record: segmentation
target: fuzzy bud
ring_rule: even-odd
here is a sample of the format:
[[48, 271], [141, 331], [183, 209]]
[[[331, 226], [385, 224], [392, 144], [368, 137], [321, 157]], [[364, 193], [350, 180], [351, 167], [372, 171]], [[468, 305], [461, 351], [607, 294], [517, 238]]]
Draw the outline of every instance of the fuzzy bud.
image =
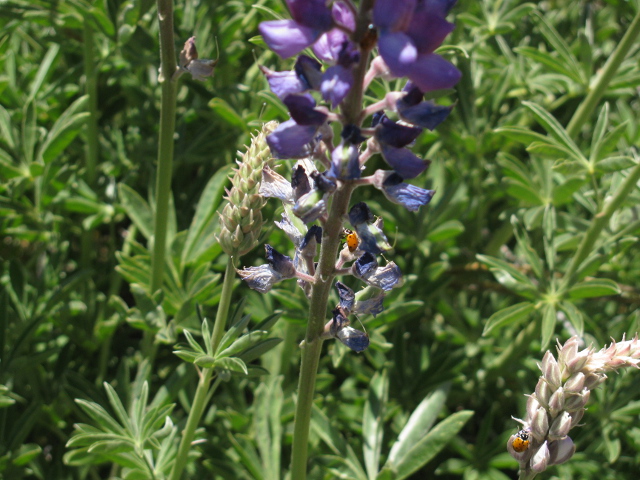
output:
[[221, 228], [217, 238], [223, 250], [230, 256], [242, 256], [254, 248], [257, 244], [264, 223], [262, 217], [261, 211], [267, 200], [259, 193], [262, 177], [262, 171], [265, 166], [271, 165], [272, 159], [265, 137], [277, 127], [276, 122], [270, 122], [264, 125], [261, 132], [252, 137], [251, 144], [238, 163], [238, 167], [231, 178], [232, 187], [227, 193], [227, 203], [222, 210], [221, 216]]

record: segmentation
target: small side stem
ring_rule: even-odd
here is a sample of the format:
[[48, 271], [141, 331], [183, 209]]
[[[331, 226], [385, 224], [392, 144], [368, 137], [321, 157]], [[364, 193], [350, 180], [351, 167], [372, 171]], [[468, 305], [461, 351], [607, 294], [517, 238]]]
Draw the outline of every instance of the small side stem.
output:
[[[188, 455], [194, 436], [209, 399], [219, 383], [219, 378], [214, 382], [213, 386], [209, 388], [214, 372], [213, 367], [202, 370], [190, 412], [182, 436], [174, 464], [168, 480], [179, 480], [186, 465]], [[228, 316], [235, 276], [235, 271], [233, 265], [233, 260], [230, 256], [226, 269], [221, 296], [214, 325], [211, 342], [212, 351], [215, 352], [224, 332]]]
[[596, 82], [573, 116], [567, 127], [567, 132], [570, 137], [575, 138], [580, 131], [583, 125], [591, 118], [593, 111], [605, 92], [610, 82], [624, 59], [634, 44], [640, 32], [640, 10], [636, 15], [625, 34], [613, 53], [606, 62]]
[[572, 284], [577, 270], [591, 252], [600, 234], [607, 224], [613, 214], [625, 200], [635, 187], [637, 189], [637, 184], [640, 179], [640, 164], [637, 164], [630, 172], [611, 200], [605, 204], [604, 209], [595, 216], [581, 242], [576, 253], [572, 258], [571, 262], [564, 276], [561, 286], [562, 291]]

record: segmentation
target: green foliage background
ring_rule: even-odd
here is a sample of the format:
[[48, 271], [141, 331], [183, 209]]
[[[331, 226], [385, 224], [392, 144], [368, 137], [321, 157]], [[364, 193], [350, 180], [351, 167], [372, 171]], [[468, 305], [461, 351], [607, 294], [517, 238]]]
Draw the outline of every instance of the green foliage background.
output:
[[[373, 345], [361, 356], [328, 341], [321, 363], [310, 451], [310, 478], [395, 478], [381, 467], [410, 414], [430, 394], [432, 422], [467, 409], [474, 412], [450, 442], [422, 452], [417, 469], [404, 478], [516, 479], [516, 464], [504, 447], [536, 384], [543, 351], [577, 333], [596, 346], [639, 331], [640, 277], [640, 191], [635, 184], [613, 211], [580, 265], [570, 264], [598, 213], [617, 195], [638, 163], [639, 128], [640, 48], [636, 41], [584, 125], [573, 135], [565, 130], [640, 8], [638, 1], [564, 2], [460, 1], [451, 13], [457, 27], [441, 51], [464, 72], [459, 86], [438, 100], [457, 106], [439, 130], [421, 135], [413, 151], [433, 160], [427, 176], [415, 183], [438, 191], [431, 204], [414, 215], [373, 192], [357, 192], [383, 220], [395, 250], [391, 257], [405, 274], [405, 286], [386, 298], [383, 315], [363, 320]], [[214, 239], [227, 174], [252, 133], [268, 120], [286, 120], [287, 111], [269, 90], [257, 64], [281, 71], [293, 66], [265, 49], [257, 34], [258, 22], [286, 12], [282, 1], [177, 2], [174, 21], [178, 45], [195, 34], [201, 58], [220, 57], [215, 76], [204, 82], [182, 80], [178, 93], [168, 267], [162, 294], [149, 293], [149, 240], [152, 233], [160, 90], [157, 16], [153, 1], [0, 1], [0, 464], [0, 478], [54, 479], [144, 478], [114, 459], [124, 447], [112, 443], [72, 456], [66, 446], [76, 423], [95, 424], [89, 405], [101, 405], [113, 416], [117, 397], [136, 425], [147, 403], [159, 409], [146, 419], [159, 444], [166, 441], [170, 465], [173, 429], [163, 421], [171, 408], [172, 423], [182, 428], [198, 378], [194, 368], [172, 353], [183, 332], [202, 333], [196, 305], [210, 318], [214, 317], [226, 260]], [[204, 417], [188, 467], [188, 478], [284, 478], [290, 451], [293, 404], [307, 306], [302, 292], [290, 281], [264, 297], [238, 284], [235, 295], [254, 326], [276, 311], [282, 313], [270, 330], [273, 341], [253, 358], [253, 377], [227, 370]], [[578, 449], [572, 461], [544, 473], [551, 478], [636, 479], [640, 466], [640, 389], [636, 371], [613, 376], [593, 394], [583, 427], [571, 432]], [[285, 253], [292, 249], [270, 221], [264, 238]], [[400, 84], [376, 81], [367, 100], [372, 102]], [[242, 265], [262, 264], [260, 247], [242, 259]], [[97, 132], [97, 162], [93, 165], [86, 150]], [[156, 449], [154, 441], [143, 438], [132, 450]], [[280, 218], [275, 203], [262, 212], [266, 219]], [[85, 95], [95, 79], [97, 106]], [[157, 479], [167, 474], [159, 462]]]

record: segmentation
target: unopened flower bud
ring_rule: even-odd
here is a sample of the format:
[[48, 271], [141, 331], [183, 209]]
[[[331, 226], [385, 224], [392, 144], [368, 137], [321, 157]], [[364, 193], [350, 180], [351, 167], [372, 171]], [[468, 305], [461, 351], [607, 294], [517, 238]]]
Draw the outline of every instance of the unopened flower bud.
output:
[[563, 411], [553, 422], [549, 431], [549, 436], [551, 440], [556, 440], [566, 437], [571, 427], [571, 416], [568, 411]]
[[572, 457], [575, 452], [576, 448], [571, 438], [567, 436], [567, 437], [550, 443], [549, 447], [550, 457], [549, 461], [549, 465], [554, 465], [561, 464], [567, 461]]
[[590, 390], [584, 389], [580, 394], [565, 395], [565, 401], [564, 408], [568, 411], [575, 411], [584, 408], [590, 396]]
[[547, 351], [543, 359], [541, 367], [542, 372], [544, 377], [547, 381], [551, 389], [554, 390], [560, 386], [561, 382], [561, 374], [560, 369], [556, 360], [550, 351]]
[[535, 472], [540, 473], [544, 471], [548, 467], [550, 459], [550, 454], [548, 446], [546, 440], [533, 456], [530, 463], [531, 469]]
[[558, 415], [558, 413], [564, 409], [565, 398], [564, 389], [560, 386], [551, 396], [549, 403], [549, 408], [551, 416], [554, 418]]
[[575, 393], [579, 392], [584, 388], [585, 380], [585, 375], [581, 372], [577, 372], [567, 379], [564, 385], [565, 392], [570, 393]]
[[544, 408], [541, 407], [536, 410], [531, 419], [531, 427], [530, 425], [531, 433], [539, 440], [543, 439], [546, 437], [549, 426], [549, 422], [547, 413]]
[[546, 407], [549, 405], [549, 401], [552, 393], [552, 391], [549, 386], [545, 379], [541, 377], [538, 382], [535, 389], [535, 393], [536, 397], [541, 404]]

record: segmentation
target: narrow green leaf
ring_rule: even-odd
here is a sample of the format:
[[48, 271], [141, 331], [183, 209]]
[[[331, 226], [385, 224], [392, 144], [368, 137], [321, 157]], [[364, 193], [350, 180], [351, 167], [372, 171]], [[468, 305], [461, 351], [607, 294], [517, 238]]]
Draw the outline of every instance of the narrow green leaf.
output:
[[103, 385], [106, 391], [108, 399], [118, 418], [121, 424], [126, 428], [128, 432], [132, 433], [134, 431], [129, 418], [123, 404], [122, 403], [115, 390], [109, 383], [103, 381]]
[[220, 352], [229, 347], [234, 340], [239, 337], [246, 328], [250, 320], [250, 315], [243, 316], [235, 323], [232, 326], [225, 334], [219, 343], [216, 355]]
[[121, 435], [125, 435], [126, 431], [103, 407], [93, 402], [89, 402], [82, 399], [75, 399], [76, 403], [91, 417], [94, 422], [104, 428], [107, 428], [111, 431]]
[[568, 293], [571, 298], [588, 298], [612, 295], [618, 295], [621, 291], [617, 283], [609, 279], [591, 279], [579, 283], [571, 287]]
[[534, 310], [535, 306], [532, 302], [522, 302], [501, 310], [495, 313], [488, 319], [483, 332], [483, 336], [488, 335], [493, 329], [500, 328], [504, 326], [524, 320]]
[[582, 336], [584, 329], [584, 320], [581, 311], [569, 300], [560, 302], [560, 307], [562, 311], [566, 314], [569, 321], [578, 334], [578, 335]]
[[238, 357], [223, 357], [215, 360], [215, 368], [229, 370], [233, 372], [244, 373], [245, 375], [248, 373], [246, 364]]
[[406, 478], [424, 466], [440, 452], [447, 444], [462, 428], [475, 412], [469, 411], [461, 411], [453, 414], [448, 417], [435, 426], [430, 432], [417, 442], [414, 446], [403, 458], [399, 463], [394, 465], [396, 473], [395, 480], [401, 480]]
[[537, 19], [539, 28], [541, 32], [549, 42], [553, 48], [562, 58], [567, 66], [573, 73], [572, 77], [580, 78], [579, 83], [586, 86], [586, 81], [582, 70], [578, 61], [572, 53], [569, 47], [563, 38], [547, 20], [541, 12], [534, 10], [532, 12], [532, 16]]
[[31, 85], [29, 96], [26, 103], [28, 103], [34, 100], [51, 68], [52, 65], [60, 49], [60, 44], [53, 43], [42, 60], [39, 65], [38, 71]]
[[550, 342], [553, 335], [554, 334], [557, 321], [556, 312], [555, 306], [551, 304], [546, 304], [543, 308], [542, 316], [541, 335], [541, 350], [545, 350]]
[[251, 443], [239, 437], [237, 438], [229, 434], [229, 439], [235, 451], [238, 455], [242, 464], [250, 474], [252, 479], [259, 480], [265, 480], [263, 473], [263, 467], [260, 461], [259, 455]]
[[227, 348], [216, 355], [216, 358], [219, 358], [233, 356], [259, 343], [262, 338], [269, 334], [268, 332], [262, 331], [252, 331], [241, 336], [237, 339]]
[[432, 242], [441, 242], [448, 239], [457, 237], [459, 235], [465, 230], [464, 225], [460, 221], [456, 220], [449, 220], [439, 225], [429, 232], [427, 236], [427, 239]]
[[533, 131], [525, 127], [515, 126], [503, 126], [495, 130], [496, 133], [502, 134], [508, 138], [523, 144], [528, 145], [533, 142], [537, 141], [542, 142], [548, 142], [548, 138], [544, 135]]
[[205, 352], [201, 345], [194, 339], [192, 335], [188, 330], [184, 330], [183, 333], [192, 349], [196, 352], [198, 352], [202, 354], [206, 353]]
[[421, 402], [412, 413], [392, 447], [387, 462], [389, 464], [396, 464], [401, 463], [412, 448], [424, 437], [434, 424], [444, 405], [451, 384], [444, 384], [424, 399]]
[[528, 277], [514, 266], [504, 261], [494, 257], [479, 254], [475, 256], [479, 261], [488, 266], [491, 271], [499, 282], [507, 287], [519, 292], [533, 294], [537, 293], [537, 288]]
[[600, 161], [596, 164], [596, 170], [603, 173], [612, 173], [630, 168], [635, 166], [637, 162], [631, 157], [625, 156], [612, 156], [604, 159]]
[[[22, 149], [24, 156], [24, 164], [31, 166], [33, 164], [34, 158], [37, 132], [36, 119], [37, 114], [35, 102], [34, 101], [30, 101], [25, 104], [22, 125]], [[34, 177], [40, 175], [33, 175]]]
[[609, 107], [609, 103], [605, 101], [605, 103], [600, 111], [592, 136], [589, 162], [592, 164], [596, 163], [598, 157], [598, 153], [607, 128], [609, 123], [608, 119]]
[[556, 187], [553, 192], [553, 206], [559, 206], [569, 202], [573, 199], [573, 194], [577, 192], [586, 182], [586, 178], [582, 177], [569, 177], [562, 184]]
[[537, 104], [532, 102], [523, 102], [523, 105], [529, 109], [534, 114], [541, 126], [567, 150], [580, 156], [581, 160], [584, 164], [588, 164], [587, 160], [580, 153], [581, 151], [567, 133], [563, 126], [556, 120], [554, 116], [547, 112], [544, 108]]
[[149, 205], [137, 192], [127, 185], [121, 183], [118, 187], [119, 194], [121, 202], [127, 214], [138, 228], [145, 238], [149, 240], [153, 234], [153, 213]]
[[15, 143], [13, 123], [10, 113], [3, 107], [5, 106], [0, 105], [0, 136], [4, 141], [9, 149], [12, 150], [15, 148]]
[[217, 364], [216, 359], [210, 356], [206, 355], [200, 355], [194, 362], [194, 364], [200, 367], [205, 368], [211, 368], [215, 366]]
[[578, 83], [582, 83], [582, 80], [579, 74], [567, 67], [567, 64], [562, 60], [553, 56], [552, 54], [542, 51], [537, 48], [524, 46], [514, 48], [514, 51], [548, 67], [554, 71]]
[[246, 364], [258, 358], [275, 347], [282, 342], [282, 338], [269, 338], [253, 346], [248, 348], [237, 356], [242, 359]]
[[242, 117], [234, 108], [221, 98], [215, 97], [209, 102], [208, 106], [219, 116], [226, 122], [235, 127], [247, 131], [246, 123]]
[[389, 378], [385, 369], [382, 373], [376, 372], [372, 378], [370, 384], [368, 397], [365, 403], [362, 427], [363, 431], [363, 454], [367, 473], [370, 480], [374, 480], [378, 472], [382, 447], [384, 419], [384, 411], [388, 399], [389, 389]]

